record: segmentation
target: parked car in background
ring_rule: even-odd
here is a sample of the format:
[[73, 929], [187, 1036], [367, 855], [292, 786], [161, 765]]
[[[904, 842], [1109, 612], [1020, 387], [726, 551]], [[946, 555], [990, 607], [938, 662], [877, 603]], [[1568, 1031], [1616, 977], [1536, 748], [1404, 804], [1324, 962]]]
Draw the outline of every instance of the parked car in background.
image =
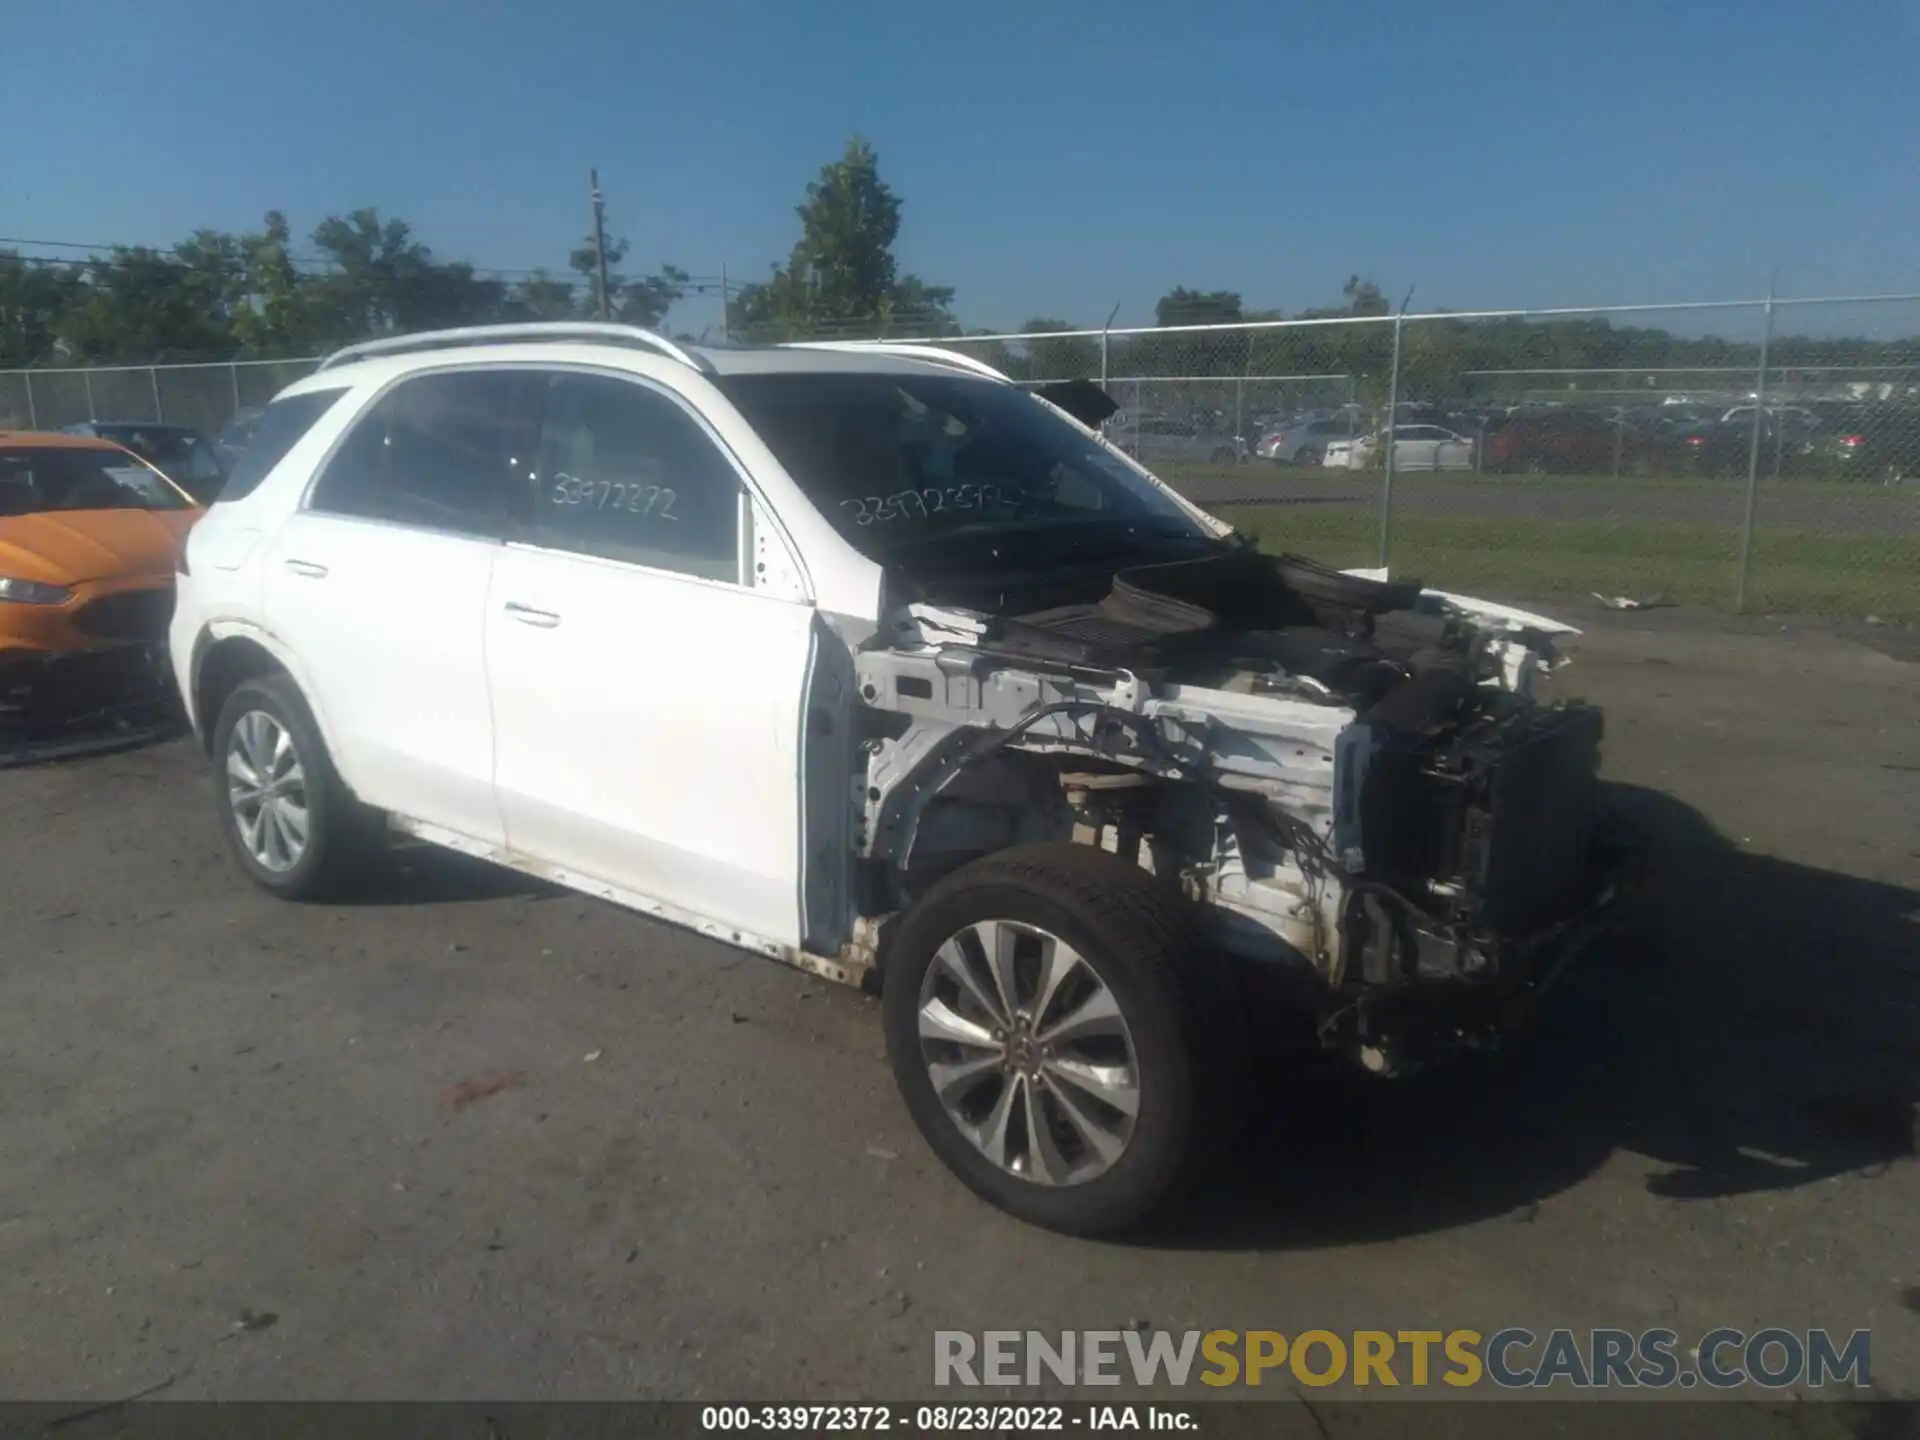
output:
[[1353, 439], [1358, 426], [1351, 416], [1295, 421], [1262, 436], [1254, 451], [1256, 456], [1282, 465], [1321, 466], [1325, 458], [1326, 447], [1333, 442]]
[[1247, 448], [1240, 437], [1209, 432], [1194, 422], [1177, 418], [1120, 414], [1109, 421], [1103, 431], [1118, 447], [1144, 464], [1169, 463], [1233, 463], [1244, 457]]
[[1806, 469], [1817, 453], [1823, 426], [1816, 413], [1799, 407], [1759, 407], [1744, 405], [1729, 408], [1710, 424], [1680, 435], [1679, 449], [1688, 470], [1724, 478], [1746, 474], [1755, 456], [1757, 410], [1758, 468], [1761, 475], [1776, 476]]
[[189, 528], [203, 512], [187, 493], [147, 460], [103, 438], [62, 434], [0, 431], [0, 764], [78, 749], [103, 737], [114, 741], [167, 724], [174, 712], [164, 642], [173, 606], [175, 575]]
[[1671, 447], [1666, 441], [1629, 422], [1623, 414], [1610, 417], [1596, 411], [1569, 410], [1526, 412], [1488, 421], [1481, 464], [1487, 472], [1542, 474], [1650, 474]]
[[164, 423], [95, 421], [66, 426], [64, 433], [105, 439], [125, 447], [162, 471], [201, 505], [212, 503], [225, 479], [228, 468], [220, 461], [214, 443], [193, 427]]
[[[1473, 469], [1475, 444], [1472, 439], [1442, 427], [1423, 424], [1401, 424], [1393, 427], [1393, 458], [1395, 471], [1456, 471]], [[1383, 449], [1380, 434], [1376, 432], [1350, 441], [1333, 441], [1326, 446], [1323, 463], [1326, 468], [1361, 470], [1377, 468], [1383, 464]]]
[[1812, 441], [1810, 462], [1815, 471], [1895, 484], [1920, 475], [1920, 410], [1909, 406], [1885, 404], [1838, 407], [1825, 415], [1821, 432]]
[[230, 473], [252, 442], [257, 427], [264, 411], [257, 406], [238, 410], [231, 416], [215, 441], [216, 454], [224, 468]]

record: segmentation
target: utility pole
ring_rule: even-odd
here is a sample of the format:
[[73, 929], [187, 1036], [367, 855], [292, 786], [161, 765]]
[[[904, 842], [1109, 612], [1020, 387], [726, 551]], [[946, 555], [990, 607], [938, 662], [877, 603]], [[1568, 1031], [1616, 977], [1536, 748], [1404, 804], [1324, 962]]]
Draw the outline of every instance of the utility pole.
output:
[[721, 302], [720, 331], [723, 343], [730, 340], [728, 309], [729, 305], [729, 289], [726, 266], [723, 262], [720, 268], [720, 294]]
[[590, 195], [597, 274], [597, 302], [599, 318], [603, 322], [611, 320], [611, 314], [606, 255], [602, 196], [596, 168], [590, 170]]

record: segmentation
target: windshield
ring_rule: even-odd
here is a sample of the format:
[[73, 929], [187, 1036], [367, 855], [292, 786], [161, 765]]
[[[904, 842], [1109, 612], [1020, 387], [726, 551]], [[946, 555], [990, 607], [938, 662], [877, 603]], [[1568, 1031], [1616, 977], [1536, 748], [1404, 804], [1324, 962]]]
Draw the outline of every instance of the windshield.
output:
[[1212, 539], [1173, 499], [1039, 401], [1012, 386], [964, 376], [817, 372], [734, 375], [716, 381], [838, 532], [866, 557], [883, 562], [909, 554], [922, 556], [952, 540], [972, 555], [971, 540], [1045, 536], [1081, 550], [1094, 543], [1118, 550], [1142, 536]]
[[102, 510], [184, 510], [192, 503], [166, 479], [130, 455], [108, 450], [24, 447], [0, 450], [0, 517], [63, 511]]

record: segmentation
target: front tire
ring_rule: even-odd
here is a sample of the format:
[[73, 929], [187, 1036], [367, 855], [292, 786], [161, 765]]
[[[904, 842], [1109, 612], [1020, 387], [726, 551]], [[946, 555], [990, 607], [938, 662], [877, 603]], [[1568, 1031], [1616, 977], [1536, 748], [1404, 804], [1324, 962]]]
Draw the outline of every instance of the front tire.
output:
[[1214, 1144], [1230, 1130], [1240, 1096], [1238, 1014], [1190, 904], [1162, 881], [1102, 850], [1067, 844], [1024, 846], [976, 861], [942, 880], [908, 913], [889, 949], [883, 999], [889, 1055], [905, 1105], [933, 1152], [976, 1194], [1018, 1218], [1049, 1229], [1084, 1236], [1109, 1236], [1135, 1228], [1195, 1180]]
[[242, 869], [261, 887], [287, 900], [315, 900], [341, 893], [378, 850], [381, 818], [354, 799], [335, 770], [307, 704], [289, 677], [275, 673], [244, 682], [235, 689], [222, 708], [213, 733], [216, 792], [222, 829]]

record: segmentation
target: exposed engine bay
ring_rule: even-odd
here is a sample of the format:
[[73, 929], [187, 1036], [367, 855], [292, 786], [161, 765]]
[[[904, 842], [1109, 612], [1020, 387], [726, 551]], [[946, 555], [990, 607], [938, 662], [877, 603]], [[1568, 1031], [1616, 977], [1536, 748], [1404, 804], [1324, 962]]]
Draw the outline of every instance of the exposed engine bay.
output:
[[1374, 1069], [1398, 1068], [1438, 1033], [1468, 1041], [1557, 974], [1619, 892], [1622, 864], [1603, 826], [1598, 778], [1601, 713], [1585, 704], [1539, 704], [1534, 679], [1559, 665], [1572, 628], [1523, 612], [1231, 544], [1193, 559], [918, 584], [856, 664], [865, 725], [858, 806], [871, 914], [905, 901], [968, 859], [1011, 845], [1072, 836], [1171, 877], [1208, 909], [1224, 948], [1260, 971], [1305, 986], [1323, 1043], [1354, 1048]]

